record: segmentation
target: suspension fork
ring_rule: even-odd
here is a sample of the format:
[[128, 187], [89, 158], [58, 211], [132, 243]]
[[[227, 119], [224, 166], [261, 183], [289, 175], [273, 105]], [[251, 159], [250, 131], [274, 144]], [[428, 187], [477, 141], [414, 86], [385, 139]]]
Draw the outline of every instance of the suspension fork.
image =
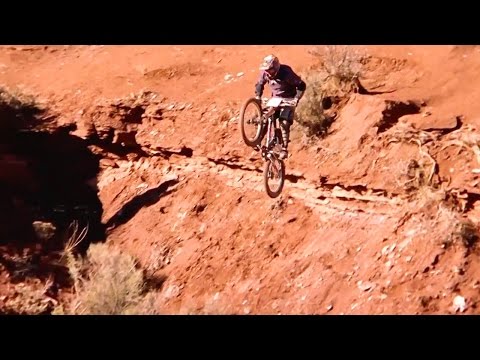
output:
[[275, 131], [277, 126], [276, 125], [277, 120], [274, 115], [275, 114], [272, 114], [269, 119], [268, 123], [267, 132], [267, 142], [266, 142], [268, 150], [271, 147], [276, 135]]
[[270, 155], [271, 143], [273, 139], [273, 138], [270, 133], [271, 133], [272, 125], [272, 121], [271, 117], [268, 117], [267, 120], [266, 124], [267, 126], [265, 138], [265, 145], [261, 147], [262, 156], [265, 160], [270, 159]]
[[270, 136], [271, 131], [272, 121], [270, 116], [267, 121], [267, 125], [266, 140], [266, 148], [269, 149], [271, 140], [271, 134]]

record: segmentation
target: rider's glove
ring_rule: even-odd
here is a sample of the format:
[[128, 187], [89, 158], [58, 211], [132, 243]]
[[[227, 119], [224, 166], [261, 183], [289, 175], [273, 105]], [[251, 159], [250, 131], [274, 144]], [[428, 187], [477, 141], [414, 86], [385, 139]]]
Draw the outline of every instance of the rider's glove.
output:
[[304, 91], [298, 90], [297, 90], [295, 98], [296, 100], [297, 106], [299, 101], [303, 96], [304, 94]]

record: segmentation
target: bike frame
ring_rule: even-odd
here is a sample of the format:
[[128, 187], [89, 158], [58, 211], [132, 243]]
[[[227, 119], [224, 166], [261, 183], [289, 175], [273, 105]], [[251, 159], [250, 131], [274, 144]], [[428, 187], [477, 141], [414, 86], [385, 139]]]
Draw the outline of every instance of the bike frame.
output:
[[[278, 124], [278, 119], [274, 115], [277, 110], [282, 107], [289, 106], [296, 106], [296, 99], [287, 99], [273, 98], [266, 102], [266, 106], [267, 112], [262, 117], [267, 119], [266, 145], [261, 147], [262, 151], [262, 157], [266, 158], [272, 154], [271, 150], [274, 144], [275, 134], [276, 130], [279, 129]], [[273, 100], [279, 103], [274, 106], [268, 106], [268, 103]]]
[[274, 115], [275, 109], [272, 110], [274, 111], [270, 111], [264, 115], [264, 118], [266, 118], [267, 130], [266, 129], [265, 145], [261, 145], [260, 148], [262, 156], [265, 160], [270, 156], [272, 155], [272, 152], [271, 152], [273, 145], [275, 137], [275, 130], [277, 127], [277, 119], [275, 119], [273, 115]]

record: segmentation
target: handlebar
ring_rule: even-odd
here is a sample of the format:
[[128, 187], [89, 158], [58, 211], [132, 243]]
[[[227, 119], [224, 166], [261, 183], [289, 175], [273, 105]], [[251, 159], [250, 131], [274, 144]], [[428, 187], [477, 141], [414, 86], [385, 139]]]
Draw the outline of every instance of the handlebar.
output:
[[277, 108], [281, 106], [291, 106], [295, 107], [299, 104], [298, 103], [297, 99], [293, 98], [287, 98], [274, 97], [270, 98], [263, 98], [262, 101], [262, 106], [266, 108]]

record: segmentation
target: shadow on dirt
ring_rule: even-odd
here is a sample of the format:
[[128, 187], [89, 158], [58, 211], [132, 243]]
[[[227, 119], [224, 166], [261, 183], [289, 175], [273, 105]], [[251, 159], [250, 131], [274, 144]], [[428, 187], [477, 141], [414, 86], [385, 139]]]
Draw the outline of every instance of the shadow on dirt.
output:
[[285, 177], [286, 180], [292, 183], [298, 183], [299, 180], [305, 180], [305, 177], [302, 175], [286, 174]]
[[159, 154], [157, 155], [159, 155], [167, 159], [168, 159], [173, 155], [181, 156], [185, 157], [190, 158], [193, 156], [193, 149], [188, 147], [183, 146], [178, 150], [176, 151], [172, 150], [164, 149], [157, 147], [155, 149]]
[[392, 93], [396, 91], [396, 90], [375, 91], [371, 91], [367, 89], [359, 82], [358, 83], [358, 93], [362, 95], [376, 95]]
[[169, 277], [164, 274], [156, 275], [151, 274], [147, 274], [145, 278], [145, 283], [146, 281], [145, 287], [150, 290], [153, 290], [158, 291], [162, 290], [163, 286], [168, 278]]
[[172, 179], [164, 182], [157, 187], [149, 190], [142, 194], [136, 196], [125, 204], [117, 213], [110, 218], [106, 224], [106, 228], [110, 231], [120, 225], [124, 224], [134, 217], [137, 212], [142, 208], [151, 206], [158, 202], [160, 198], [169, 194], [175, 190], [167, 190], [180, 181], [176, 179]]
[[[10, 248], [20, 250], [34, 245], [44, 253], [63, 249], [67, 237], [66, 230], [75, 219], [81, 228], [88, 224], [89, 230], [79, 250], [85, 250], [91, 242], [105, 241], [105, 232], [101, 220], [103, 209], [98, 197], [97, 176], [100, 169], [99, 157], [91, 152], [86, 141], [69, 133], [72, 128], [55, 126], [55, 116], [48, 116], [47, 110], [36, 107], [34, 101], [22, 102], [20, 98], [0, 90], [0, 167], [0, 245], [6, 245]], [[52, 224], [53, 234], [45, 237], [33, 223]]]
[[103, 210], [102, 205], [98, 197], [96, 185], [97, 175], [100, 169], [98, 157], [90, 152], [83, 139], [74, 136], [65, 131], [59, 130], [52, 133], [46, 132], [25, 132], [17, 134], [15, 138], [9, 145], [9, 151], [24, 161], [33, 181], [29, 189], [15, 189], [12, 194], [22, 206], [25, 215], [28, 215], [30, 225], [35, 221], [52, 223], [57, 228], [55, 239], [44, 244], [48, 249], [53, 250], [63, 246], [65, 231], [72, 221], [77, 220], [81, 228], [89, 224], [89, 230], [82, 246], [86, 248], [91, 241], [103, 241], [105, 236], [101, 220]]

